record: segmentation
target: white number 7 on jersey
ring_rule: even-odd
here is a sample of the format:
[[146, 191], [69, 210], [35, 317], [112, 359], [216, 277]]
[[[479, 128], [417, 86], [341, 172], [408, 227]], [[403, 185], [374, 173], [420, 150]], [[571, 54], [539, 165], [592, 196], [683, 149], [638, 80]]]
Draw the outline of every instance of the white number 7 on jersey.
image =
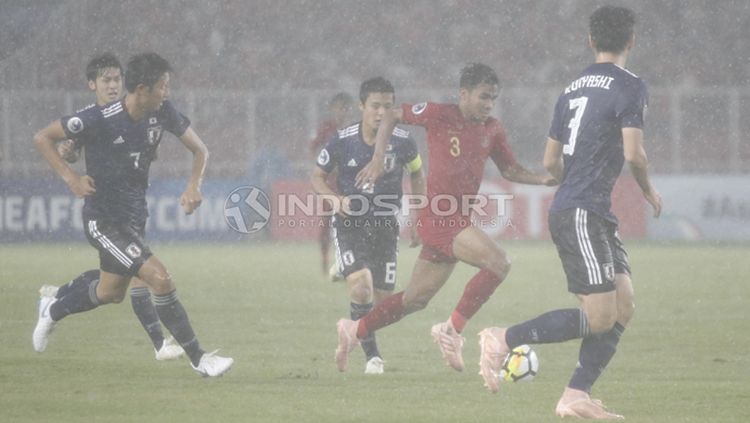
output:
[[568, 128], [571, 130], [568, 142], [563, 148], [563, 153], [569, 155], [573, 155], [577, 138], [579, 127], [587, 104], [588, 98], [584, 96], [569, 100], [569, 107], [571, 110], [575, 110], [575, 114], [568, 124]]
[[139, 164], [140, 152], [133, 152], [135, 153], [130, 153], [130, 158], [131, 156], [134, 160], [134, 168], [137, 169], [139, 168]]

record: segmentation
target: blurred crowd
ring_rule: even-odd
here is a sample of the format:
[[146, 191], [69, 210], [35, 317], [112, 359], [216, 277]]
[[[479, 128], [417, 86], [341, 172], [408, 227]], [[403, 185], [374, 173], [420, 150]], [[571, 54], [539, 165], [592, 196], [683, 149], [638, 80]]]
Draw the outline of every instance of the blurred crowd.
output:
[[[80, 88], [81, 68], [91, 53], [111, 49], [125, 56], [143, 50], [157, 50], [178, 65], [180, 83], [196, 88], [250, 89], [333, 88], [376, 74], [385, 74], [399, 86], [422, 87], [453, 87], [459, 68], [468, 61], [483, 61], [497, 68], [505, 86], [558, 85], [568, 80], [591, 58], [586, 45], [587, 17], [599, 1], [579, 0], [541, 1], [477, 0], [348, 1], [344, 0], [267, 0], [210, 2], [197, 0], [73, 0], [64, 1], [19, 2], [0, 17], [21, 30], [27, 42], [19, 48], [18, 42], [3, 46], [3, 50], [14, 49], [2, 63], [4, 86], [30, 88]], [[750, 27], [750, 1], [726, 0], [719, 8], [703, 0], [628, 1], [639, 17], [638, 51], [632, 58], [632, 68], [655, 86], [680, 84], [717, 85], [747, 84], [750, 77], [750, 39], [745, 28]]]

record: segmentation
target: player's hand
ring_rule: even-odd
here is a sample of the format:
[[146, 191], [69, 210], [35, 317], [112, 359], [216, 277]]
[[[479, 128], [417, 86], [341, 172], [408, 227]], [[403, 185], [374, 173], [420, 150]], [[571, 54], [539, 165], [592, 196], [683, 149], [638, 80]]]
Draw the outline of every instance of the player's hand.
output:
[[75, 148], [75, 144], [73, 140], [68, 139], [57, 143], [57, 152], [63, 159], [69, 163], [74, 163], [78, 161], [79, 157], [79, 151]]
[[74, 179], [67, 184], [75, 196], [80, 198], [94, 194], [96, 192], [94, 179], [88, 175], [84, 175]]
[[185, 191], [180, 198], [180, 204], [187, 215], [192, 214], [193, 211], [199, 207], [202, 202], [202, 195], [199, 189], [194, 187], [188, 187]]
[[654, 218], [658, 218], [660, 216], [662, 209], [662, 201], [661, 197], [657, 191], [652, 187], [648, 192], [644, 192], [644, 196], [653, 209], [654, 210], [653, 215]]
[[373, 156], [373, 159], [361, 170], [358, 173], [355, 180], [355, 184], [357, 188], [362, 189], [367, 184], [372, 184], [384, 173], [384, 161], [383, 157]]
[[411, 242], [410, 240], [409, 248], [415, 248], [421, 245], [422, 241], [418, 234], [416, 227], [416, 224], [411, 226], [410, 231], [410, 236]]
[[544, 175], [546, 176], [542, 176], [542, 179], [541, 184], [545, 186], [555, 186], [559, 185], [559, 181], [557, 179], [550, 175]]

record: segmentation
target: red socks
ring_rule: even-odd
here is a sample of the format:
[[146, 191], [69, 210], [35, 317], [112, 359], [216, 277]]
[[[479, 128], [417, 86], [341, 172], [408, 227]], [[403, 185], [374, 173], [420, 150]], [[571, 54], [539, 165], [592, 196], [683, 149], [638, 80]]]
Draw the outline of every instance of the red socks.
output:
[[403, 291], [387, 297], [374, 307], [369, 313], [358, 320], [359, 323], [357, 332], [357, 336], [360, 340], [366, 338], [368, 334], [398, 321], [404, 316], [404, 309], [402, 299], [403, 295]]
[[454, 328], [458, 333], [462, 332], [467, 322], [481, 307], [489, 298], [502, 281], [498, 276], [488, 270], [482, 269], [469, 281], [460, 300], [451, 316], [451, 320]]

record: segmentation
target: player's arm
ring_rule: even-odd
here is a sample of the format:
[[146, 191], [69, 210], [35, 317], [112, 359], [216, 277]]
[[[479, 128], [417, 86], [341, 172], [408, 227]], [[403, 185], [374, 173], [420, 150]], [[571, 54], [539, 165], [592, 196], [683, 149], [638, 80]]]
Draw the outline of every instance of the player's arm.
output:
[[356, 175], [355, 184], [358, 188], [362, 188], [366, 183], [374, 183], [384, 172], [384, 156], [386, 148], [390, 141], [391, 134], [396, 126], [402, 120], [402, 109], [399, 107], [395, 107], [385, 113], [378, 129], [375, 140], [374, 153], [371, 161]]
[[[415, 159], [410, 162], [405, 166], [410, 173], [410, 184], [411, 194], [417, 196], [424, 196], [426, 192], [426, 186], [423, 168], [421, 158], [418, 154]], [[412, 223], [410, 230], [411, 241], [409, 247], [412, 248], [419, 246], [421, 243], [421, 239], [420, 239], [416, 229], [417, 225], [416, 217], [412, 217]], [[415, 214], [417, 212], [411, 212]]]
[[642, 191], [645, 198], [651, 205], [654, 210], [654, 217], [659, 217], [662, 207], [662, 201], [659, 194], [651, 183], [648, 174], [648, 158], [642, 144], [643, 136], [642, 130], [638, 128], [627, 127], [622, 129], [624, 155], [625, 159], [628, 163], [632, 173]]
[[196, 132], [189, 126], [179, 138], [182, 143], [193, 155], [193, 161], [190, 179], [186, 188], [180, 198], [180, 203], [186, 214], [190, 214], [202, 203], [202, 195], [200, 191], [209, 155], [208, 149]]
[[93, 178], [87, 175], [80, 176], [63, 160], [55, 146], [56, 142], [67, 139], [67, 137], [60, 120], [53, 122], [38, 132], [34, 137], [35, 146], [54, 171], [59, 175], [77, 197], [84, 197], [92, 194], [96, 191]]
[[564, 168], [564, 164], [562, 156], [563, 152], [563, 147], [562, 143], [548, 136], [543, 159], [544, 168], [555, 178], [559, 181], [562, 180]]
[[311, 175], [310, 179], [313, 189], [322, 199], [324, 201], [328, 202], [336, 214], [344, 214], [348, 209], [348, 205], [349, 201], [347, 197], [340, 196], [328, 185], [327, 180], [330, 173], [316, 165]]
[[554, 186], [559, 183], [557, 179], [552, 176], [534, 173], [528, 170], [518, 163], [514, 163], [514, 164], [500, 169], [502, 176], [509, 181], [524, 184]]

